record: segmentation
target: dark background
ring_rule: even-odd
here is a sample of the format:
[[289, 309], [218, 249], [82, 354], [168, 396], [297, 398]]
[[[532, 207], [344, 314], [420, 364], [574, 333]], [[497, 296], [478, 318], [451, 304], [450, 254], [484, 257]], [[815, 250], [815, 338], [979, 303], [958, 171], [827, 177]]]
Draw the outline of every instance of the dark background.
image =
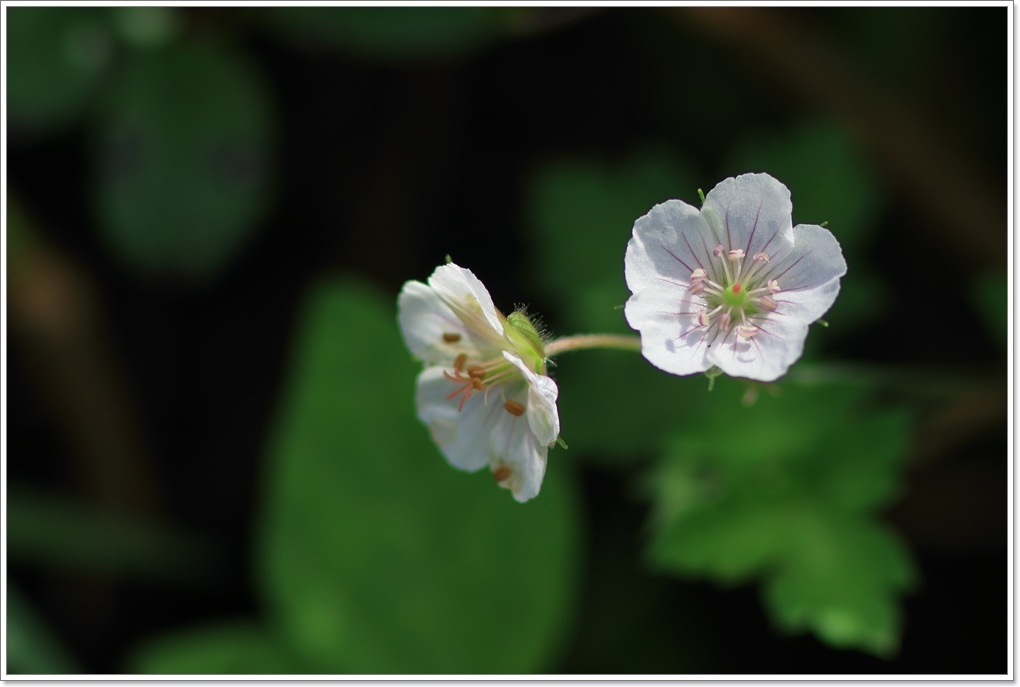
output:
[[[1005, 358], [1006, 220], [1006, 8], [513, 9], [462, 40], [377, 40], [340, 29], [342, 8], [310, 10], [333, 18], [284, 21], [270, 9], [174, 8], [167, 46], [220, 38], [261, 77], [273, 109], [269, 153], [231, 148], [214, 164], [230, 183], [262, 185], [268, 200], [242, 241], [211, 269], [134, 261], [112, 248], [95, 196], [107, 165], [132, 172], [146, 150], [105, 148], [100, 134], [109, 84], [101, 83], [66, 116], [46, 118], [8, 98], [8, 202], [22, 210], [35, 252], [21, 264], [8, 236], [7, 461], [8, 517], [20, 528], [8, 537], [8, 579], [78, 673], [120, 673], [139, 642], [168, 630], [260, 612], [250, 568], [266, 444], [284, 383], [303, 294], [324, 275], [354, 274], [393, 297], [407, 278], [424, 279], [447, 253], [482, 277], [497, 303], [538, 303], [546, 324], [565, 333], [565, 307], [546, 296], [527, 202], [536, 169], [550, 160], [579, 159], [612, 167], [640, 149], [684, 158], [705, 191], [729, 174], [736, 140], [797, 130], [805, 122], [823, 122], [850, 140], [882, 197], [858, 261], [885, 278], [880, 300], [862, 307], [874, 316], [826, 345], [825, 355], [840, 361], [937, 368], [963, 388], [953, 404], [919, 403], [901, 497], [886, 519], [909, 542], [923, 581], [906, 599], [901, 652], [888, 659], [828, 647], [811, 636], [788, 637], [772, 628], [753, 588], [652, 574], [640, 562], [646, 509], [611, 466], [580, 462], [586, 536], [578, 627], [551, 673], [1006, 673], [1006, 362]], [[153, 519], [202, 542], [208, 563], [196, 580], [111, 563], [44, 531], [52, 511], [77, 519], [63, 504]], [[116, 76], [137, 51], [160, 50], [113, 28], [106, 70]], [[1001, 333], [989, 330], [971, 292], [985, 281]], [[11, 650], [9, 621], [8, 667], [15, 672], [50, 672]], [[43, 79], [9, 51], [7, 71]], [[578, 229], [577, 256], [584, 260], [587, 241]], [[693, 202], [696, 186], [670, 195]], [[630, 226], [618, 227], [621, 257]], [[797, 221], [798, 187], [790, 183]]]

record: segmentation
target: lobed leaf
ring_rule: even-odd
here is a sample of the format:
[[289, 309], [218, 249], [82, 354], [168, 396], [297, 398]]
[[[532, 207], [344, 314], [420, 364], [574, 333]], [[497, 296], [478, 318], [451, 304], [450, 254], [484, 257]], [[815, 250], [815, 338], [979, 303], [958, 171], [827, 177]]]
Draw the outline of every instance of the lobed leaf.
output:
[[711, 577], [725, 583], [761, 581], [767, 608], [776, 624], [790, 631], [811, 631], [833, 646], [859, 648], [885, 656], [896, 648], [900, 625], [898, 595], [910, 589], [915, 576], [908, 554], [897, 538], [875, 518], [874, 512], [898, 493], [900, 464], [905, 452], [909, 418], [900, 408], [877, 406], [859, 390], [833, 386], [807, 388], [784, 385], [778, 398], [763, 392], [751, 408], [738, 404], [734, 382], [720, 387], [686, 419], [683, 430], [676, 431], [668, 442], [665, 460], [654, 475], [655, 532], [648, 553], [653, 566], [679, 574]]

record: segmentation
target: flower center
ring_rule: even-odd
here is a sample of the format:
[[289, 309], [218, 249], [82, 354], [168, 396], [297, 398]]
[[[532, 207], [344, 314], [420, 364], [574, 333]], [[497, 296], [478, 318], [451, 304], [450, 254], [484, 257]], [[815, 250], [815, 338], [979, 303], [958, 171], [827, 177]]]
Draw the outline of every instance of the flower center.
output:
[[724, 246], [719, 245], [711, 252], [721, 268], [713, 270], [717, 281], [709, 278], [709, 270], [700, 266], [692, 271], [688, 288], [692, 295], [700, 296], [706, 305], [696, 313], [697, 327], [709, 329], [715, 327], [724, 332], [733, 328], [738, 336], [749, 339], [756, 335], [760, 329], [751, 321], [752, 316], [763, 317], [777, 309], [778, 304], [774, 296], [780, 289], [776, 279], [767, 280], [766, 266], [771, 257], [763, 251], [754, 256], [749, 265], [745, 265], [745, 252], [740, 249], [727, 250]]
[[[451, 401], [458, 399], [458, 411], [462, 410], [468, 399], [480, 392], [484, 392], [484, 401], [488, 404], [488, 395], [493, 388], [498, 387], [504, 409], [513, 416], [520, 417], [526, 412], [526, 406], [519, 399], [507, 398], [506, 384], [525, 382], [522, 372], [504, 357], [503, 351], [514, 354], [532, 371], [539, 374], [545, 374], [544, 342], [540, 333], [522, 309], [518, 309], [507, 318], [497, 311], [507, 339], [489, 347], [481, 355], [492, 356], [485, 360], [469, 359], [468, 354], [463, 352], [456, 357], [452, 371], [443, 371], [445, 378], [456, 385], [446, 398]], [[457, 343], [462, 339], [459, 334], [443, 333], [442, 338], [445, 343]]]
[[[501, 386], [516, 379], [520, 379], [520, 372], [501, 355], [488, 361], [477, 364], [468, 364], [468, 355], [462, 352], [455, 360], [453, 372], [443, 371], [446, 379], [456, 384], [456, 388], [447, 396], [447, 400], [453, 400], [459, 398], [458, 411], [462, 410], [466, 401], [478, 392], [485, 392], [486, 402], [490, 390], [495, 387]], [[507, 409], [513, 414], [513, 410]]]

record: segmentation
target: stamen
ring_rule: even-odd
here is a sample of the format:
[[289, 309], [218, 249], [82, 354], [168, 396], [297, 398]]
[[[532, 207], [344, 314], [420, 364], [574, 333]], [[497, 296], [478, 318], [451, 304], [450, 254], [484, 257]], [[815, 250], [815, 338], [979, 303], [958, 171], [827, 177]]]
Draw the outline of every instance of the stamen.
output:
[[769, 295], [763, 295], [758, 300], [758, 306], [762, 309], [769, 312], [774, 312], [777, 307], [777, 303], [773, 297]]
[[736, 327], [735, 332], [741, 337], [749, 339], [755, 336], [759, 330], [758, 331], [758, 327], [751, 325], [741, 325]]
[[476, 377], [472, 377], [470, 382], [472, 387], [476, 390], [485, 390], [485, 385], [482, 380]]
[[732, 322], [732, 317], [729, 311], [726, 311], [719, 316], [718, 321], [719, 328], [723, 330], [728, 330]]
[[692, 295], [700, 295], [705, 289], [704, 282], [700, 279], [692, 281], [688, 288], [688, 289]]
[[517, 401], [507, 400], [504, 404], [504, 409], [512, 415], [519, 417], [523, 415], [525, 411], [525, 406]]
[[727, 252], [727, 259], [732, 262], [738, 261], [745, 257], [745, 252], [741, 249], [734, 249]]
[[458, 333], [443, 333], [442, 336], [443, 341], [447, 343], [455, 343], [461, 340], [462, 336]]
[[497, 482], [502, 482], [508, 479], [512, 473], [511, 469], [506, 466], [500, 466], [493, 471], [493, 475]]
[[[728, 252], [725, 247], [720, 244], [713, 249], [713, 255], [716, 257], [722, 257], [727, 256]], [[723, 263], [724, 272], [726, 276], [726, 281], [729, 282], [734, 278], [731, 275], [728, 264], [729, 260], [724, 260]]]
[[483, 379], [486, 373], [484, 368], [481, 366], [474, 365], [476, 366], [469, 366], [467, 370], [469, 378]]
[[691, 275], [691, 279], [695, 281], [699, 281], [704, 279], [707, 275], [707, 271], [700, 267], [693, 270]]
[[767, 253], [759, 252], [754, 258], [753, 262], [762, 262], [767, 263], [770, 261], [770, 257]]
[[456, 358], [454, 362], [454, 369], [459, 372], [467, 361], [467, 353], [460, 353]]
[[700, 327], [709, 327], [710, 321], [708, 314], [705, 309], [701, 309], [697, 315], [697, 321]]
[[776, 279], [773, 279], [768, 282], [768, 286], [772, 293], [777, 293], [781, 290]]
[[725, 291], [724, 287], [709, 279], [705, 279], [702, 283], [706, 285], [704, 291], [712, 295], [719, 296]]

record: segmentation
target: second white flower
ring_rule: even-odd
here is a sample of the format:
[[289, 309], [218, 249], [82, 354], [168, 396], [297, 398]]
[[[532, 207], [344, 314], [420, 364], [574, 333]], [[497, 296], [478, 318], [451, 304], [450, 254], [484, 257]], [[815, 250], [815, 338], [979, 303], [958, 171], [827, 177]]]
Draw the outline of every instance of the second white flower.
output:
[[419, 417], [429, 428], [433, 439], [452, 466], [472, 472], [489, 465], [498, 484], [511, 490], [516, 501], [524, 502], [538, 494], [544, 477], [548, 449], [559, 437], [559, 419], [556, 406], [558, 390], [554, 381], [545, 374], [545, 356], [541, 337], [524, 314], [516, 311], [508, 318], [496, 309], [487, 290], [471, 271], [451, 263], [437, 268], [426, 284], [416, 281], [406, 282], [398, 299], [398, 319], [407, 347], [427, 365], [418, 377], [416, 398]]
[[839, 291], [839, 280], [847, 271], [839, 244], [830, 231], [818, 225], [793, 225], [790, 190], [767, 174], [747, 174], [724, 180], [708, 193], [701, 210], [676, 199], [661, 203], [636, 221], [625, 257], [625, 277], [632, 295], [626, 303], [625, 314], [630, 326], [641, 333], [642, 354], [654, 365], [671, 374], [688, 375], [717, 367], [728, 375], [768, 382], [779, 378], [801, 356], [808, 328], [831, 307]]

